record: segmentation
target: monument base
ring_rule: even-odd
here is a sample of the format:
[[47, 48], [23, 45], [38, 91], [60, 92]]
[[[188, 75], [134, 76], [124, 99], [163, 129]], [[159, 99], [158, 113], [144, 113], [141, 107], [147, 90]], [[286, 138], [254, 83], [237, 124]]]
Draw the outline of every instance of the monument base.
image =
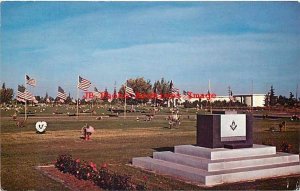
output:
[[229, 183], [257, 179], [296, 174], [300, 174], [300, 168], [299, 155], [277, 152], [276, 154], [276, 147], [260, 145], [255, 145], [251, 148], [232, 149], [222, 148], [216, 148], [214, 149], [189, 145], [182, 145], [178, 146], [175, 146], [174, 153], [169, 151], [163, 152], [153, 152], [153, 158], [147, 157], [143, 157], [133, 158], [132, 161], [133, 166], [156, 172], [157, 173], [169, 175], [179, 179], [199, 184], [203, 184], [207, 186], [212, 186], [225, 183]]

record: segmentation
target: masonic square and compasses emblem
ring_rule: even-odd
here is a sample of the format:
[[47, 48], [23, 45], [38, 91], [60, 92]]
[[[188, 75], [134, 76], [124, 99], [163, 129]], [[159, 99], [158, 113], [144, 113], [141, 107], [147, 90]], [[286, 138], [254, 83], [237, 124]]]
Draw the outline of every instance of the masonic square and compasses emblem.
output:
[[237, 128], [237, 126], [234, 120], [233, 120], [231, 125], [230, 126], [233, 131]]

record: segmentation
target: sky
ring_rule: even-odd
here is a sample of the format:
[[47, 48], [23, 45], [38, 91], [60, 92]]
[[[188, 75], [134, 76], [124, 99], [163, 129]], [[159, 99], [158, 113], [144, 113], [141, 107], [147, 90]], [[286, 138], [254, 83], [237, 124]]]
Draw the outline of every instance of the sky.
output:
[[66, 92], [70, 92], [72, 97], [76, 97], [78, 75], [91, 81], [92, 85], [91, 90], [95, 87], [102, 92], [106, 87], [112, 93], [115, 81], [118, 89], [128, 78], [143, 77], [153, 83], [163, 77], [167, 80], [172, 80], [175, 86], [181, 90], [187, 90], [196, 93], [207, 93], [209, 80], [211, 85], [211, 91], [219, 95], [227, 95], [229, 85], [234, 94], [244, 94], [253, 92], [265, 94], [273, 84], [276, 94], [288, 96], [290, 91], [295, 94], [297, 86], [300, 82], [300, 4], [296, 2], [1, 2], [1, 83], [5, 82], [6, 86], [12, 88], [16, 91], [18, 84], [24, 84], [24, 74], [28, 75], [37, 80], [37, 87], [28, 89], [36, 95], [44, 96], [47, 91], [51, 97], [56, 97], [58, 85], [62, 87]]

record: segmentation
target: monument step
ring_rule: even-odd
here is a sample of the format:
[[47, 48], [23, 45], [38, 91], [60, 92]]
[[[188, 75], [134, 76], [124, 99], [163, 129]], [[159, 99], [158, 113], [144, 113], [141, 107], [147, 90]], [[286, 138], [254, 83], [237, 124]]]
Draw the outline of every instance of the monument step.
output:
[[286, 153], [278, 153], [275, 155], [269, 155], [259, 156], [244, 158], [237, 158], [222, 160], [212, 160], [200, 157], [198, 157], [167, 151], [165, 152], [153, 152], [153, 158], [156, 159], [163, 160], [192, 167], [202, 169], [208, 171], [217, 171], [233, 169], [238, 169], [250, 167], [263, 166], [268, 165], [288, 163], [295, 162], [299, 162], [299, 155], [293, 155]]
[[273, 146], [259, 145], [254, 144], [252, 148], [231, 149], [223, 148], [213, 148], [215, 149], [189, 145], [182, 145], [176, 146], [174, 147], [175, 153], [179, 153], [194, 156], [201, 157], [213, 160], [227, 159], [234, 158], [240, 158], [258, 156], [268, 155], [272, 155], [276, 154], [276, 147]]
[[205, 178], [208, 174], [208, 172], [207, 171], [191, 167], [178, 164], [166, 161], [155, 159], [148, 157], [136, 157], [138, 158], [133, 158], [132, 161], [133, 166], [156, 172], [162, 174], [170, 175], [171, 176], [179, 179], [192, 181], [193, 182], [201, 183], [205, 182]]
[[157, 173], [170, 175], [179, 179], [185, 180], [200, 184], [204, 184], [208, 186], [211, 186], [224, 183], [228, 183], [265, 178], [295, 174], [300, 174], [300, 163], [298, 162], [270, 165], [255, 167], [245, 168], [241, 169], [227, 170], [220, 171], [208, 172], [204, 170], [192, 167], [165, 161], [148, 157], [140, 157], [138, 158], [133, 158], [132, 162], [134, 166], [157, 172]]
[[291, 162], [293, 163], [288, 163], [269, 165], [264, 166], [252, 167], [240, 169], [227, 170], [215, 172], [209, 172], [212, 174], [206, 177], [205, 185], [213, 185], [225, 183], [229, 183], [242, 181], [259, 179], [264, 178], [268, 178], [282, 176], [292, 175], [299, 174], [300, 176], [300, 163], [298, 162]]

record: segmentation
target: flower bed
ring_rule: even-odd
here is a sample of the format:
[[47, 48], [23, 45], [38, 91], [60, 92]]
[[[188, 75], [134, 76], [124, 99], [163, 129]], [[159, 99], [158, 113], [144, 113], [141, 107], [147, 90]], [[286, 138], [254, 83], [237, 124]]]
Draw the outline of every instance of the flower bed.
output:
[[119, 175], [109, 170], [108, 169], [106, 164], [102, 165], [99, 169], [95, 166], [97, 165], [92, 162], [88, 163], [84, 161], [80, 161], [80, 159], [73, 159], [71, 155], [60, 155], [55, 163], [55, 167], [64, 173], [68, 173], [74, 175], [77, 179], [89, 180], [101, 188], [109, 190], [146, 190], [146, 183], [142, 184], [143, 185], [138, 184], [134, 184], [131, 180], [130, 176], [126, 175]]

